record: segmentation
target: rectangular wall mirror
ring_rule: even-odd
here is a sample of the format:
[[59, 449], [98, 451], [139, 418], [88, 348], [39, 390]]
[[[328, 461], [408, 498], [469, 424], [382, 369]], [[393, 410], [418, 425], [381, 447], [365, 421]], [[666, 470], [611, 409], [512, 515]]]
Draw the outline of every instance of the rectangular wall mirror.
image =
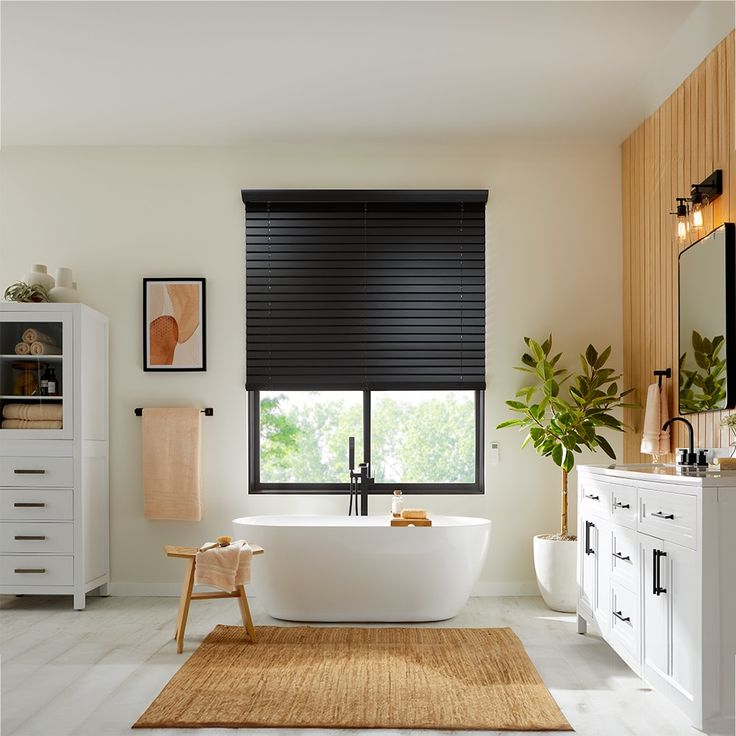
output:
[[736, 404], [736, 228], [733, 223], [725, 223], [683, 251], [679, 257], [679, 414], [688, 414], [733, 408]]

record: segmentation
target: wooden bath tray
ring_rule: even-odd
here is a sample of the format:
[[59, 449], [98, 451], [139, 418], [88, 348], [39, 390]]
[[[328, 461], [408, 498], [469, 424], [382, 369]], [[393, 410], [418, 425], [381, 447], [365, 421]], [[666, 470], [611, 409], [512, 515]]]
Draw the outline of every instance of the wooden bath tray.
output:
[[414, 526], [417, 527], [431, 527], [432, 523], [431, 519], [414, 519], [392, 518], [390, 521], [391, 526], [402, 527]]

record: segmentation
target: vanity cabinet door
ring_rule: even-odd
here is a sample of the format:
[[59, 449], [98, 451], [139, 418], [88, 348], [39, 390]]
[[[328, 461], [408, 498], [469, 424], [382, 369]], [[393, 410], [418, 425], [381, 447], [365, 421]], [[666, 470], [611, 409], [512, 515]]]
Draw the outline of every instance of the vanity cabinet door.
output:
[[699, 570], [697, 552], [681, 545], [665, 542], [666, 560], [667, 593], [669, 601], [669, 616], [671, 628], [671, 651], [670, 674], [672, 680], [689, 696], [693, 698], [701, 662], [700, 655], [702, 648], [700, 638], [700, 609]]
[[592, 616], [596, 598], [596, 576], [597, 560], [596, 551], [598, 530], [596, 523], [592, 518], [583, 516], [581, 520], [581, 535], [579, 539], [579, 548], [580, 552], [579, 563], [579, 607], [586, 613]]
[[644, 665], [676, 684], [679, 689], [692, 698], [698, 677], [701, 647], [699, 635], [700, 629], [700, 611], [699, 570], [697, 552], [686, 547], [640, 534], [640, 547], [642, 555], [644, 615]]
[[663, 540], [640, 534], [640, 568], [642, 572], [643, 626], [643, 667], [653, 670], [661, 676], [667, 677], [669, 670], [669, 652], [670, 630], [668, 616], [668, 599], [666, 593], [667, 584], [666, 568], [662, 556], [665, 552]]
[[579, 584], [580, 588], [579, 605], [587, 614], [592, 615], [604, 635], [610, 628], [610, 565], [611, 554], [610, 529], [608, 524], [594, 516], [588, 518], [582, 516], [582, 536], [580, 540], [580, 567]]

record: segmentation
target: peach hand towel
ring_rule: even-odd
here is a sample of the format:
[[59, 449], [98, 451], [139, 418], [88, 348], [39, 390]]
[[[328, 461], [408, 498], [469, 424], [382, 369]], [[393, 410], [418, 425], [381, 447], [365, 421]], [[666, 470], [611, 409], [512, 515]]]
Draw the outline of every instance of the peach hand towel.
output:
[[197, 552], [195, 564], [195, 585], [204, 585], [215, 587], [228, 593], [234, 591], [237, 586], [244, 585], [250, 582], [252, 551], [249, 545], [243, 540], [237, 540], [225, 547], [205, 545], [206, 549]]
[[30, 344], [26, 342], [21, 342], [16, 344], [15, 349], [15, 354], [20, 355], [26, 355], [30, 354]]
[[667, 391], [665, 386], [660, 387], [658, 383], [653, 383], [648, 388], [643, 431], [640, 449], [641, 453], [648, 454], [658, 457], [671, 452], [671, 442], [669, 429], [662, 432], [662, 426], [669, 418]]
[[149, 519], [199, 521], [201, 517], [200, 484], [201, 414], [199, 408], [144, 408], [142, 418], [142, 461], [145, 517]]
[[38, 421], [39, 420], [49, 420], [60, 421], [63, 417], [63, 407], [61, 403], [46, 404], [10, 403], [4, 406], [2, 410], [2, 415], [4, 419], [11, 419]]

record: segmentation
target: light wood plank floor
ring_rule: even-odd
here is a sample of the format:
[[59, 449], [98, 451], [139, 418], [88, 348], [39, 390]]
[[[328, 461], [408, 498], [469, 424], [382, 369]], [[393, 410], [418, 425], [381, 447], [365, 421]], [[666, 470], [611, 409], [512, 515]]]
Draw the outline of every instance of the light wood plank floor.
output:
[[[115, 736], [129, 733], [131, 725], [216, 623], [239, 624], [238, 607], [228, 601], [197, 601], [191, 608], [184, 653], [177, 656], [172, 635], [179, 602], [174, 598], [89, 598], [85, 612], [73, 612], [70, 599], [51, 597], [0, 597], [0, 657], [2, 697], [1, 730], [2, 736]], [[573, 616], [548, 611], [539, 598], [473, 598], [457, 618], [436, 626], [512, 627], [521, 638], [537, 668], [579, 736], [696, 736], [699, 732], [689, 726], [685, 718], [635, 676], [597, 635], [578, 636]], [[319, 736], [315, 730], [264, 729], [261, 733], [270, 736]], [[252, 602], [255, 624], [290, 625], [273, 620], [261, 611], [256, 597]], [[196, 732], [207, 736], [232, 736], [235, 732], [255, 734], [255, 730], [209, 729]], [[188, 729], [135, 731], [154, 736], [181, 736], [195, 732]], [[429, 731], [403, 732], [403, 736], [433, 736]], [[359, 731], [332, 731], [333, 736], [356, 736]], [[391, 732], [381, 730], [377, 736], [389, 736]]]

